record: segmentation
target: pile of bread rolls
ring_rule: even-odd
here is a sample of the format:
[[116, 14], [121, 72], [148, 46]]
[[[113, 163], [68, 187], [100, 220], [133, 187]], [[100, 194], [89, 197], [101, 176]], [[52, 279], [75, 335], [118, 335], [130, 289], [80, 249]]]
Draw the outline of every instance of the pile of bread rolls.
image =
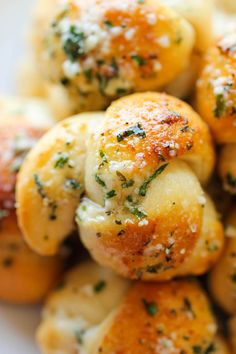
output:
[[[31, 54], [21, 71], [21, 94], [28, 98], [3, 98], [0, 102], [0, 120], [2, 143], [0, 150], [0, 263], [0, 299], [16, 303], [44, 302], [42, 320], [36, 336], [42, 354], [236, 354], [236, 209], [234, 202], [236, 190], [236, 8], [234, 0], [190, 0], [186, 2], [179, 0], [37, 0], [31, 31]], [[64, 244], [73, 232], [80, 241], [88, 255], [78, 246], [76, 264], [64, 274], [71, 257]]]

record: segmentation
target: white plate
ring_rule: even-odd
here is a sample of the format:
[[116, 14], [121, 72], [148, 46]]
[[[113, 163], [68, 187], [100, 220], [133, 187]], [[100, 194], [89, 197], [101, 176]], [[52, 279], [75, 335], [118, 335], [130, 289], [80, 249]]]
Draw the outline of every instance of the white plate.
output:
[[[0, 0], [0, 49], [1, 53], [0, 58], [0, 94], [9, 94], [16, 93], [16, 79], [17, 65], [21, 58], [24, 57], [26, 45], [26, 31], [30, 18], [30, 10], [35, 0]], [[38, 354], [34, 339], [35, 330], [39, 321], [40, 312], [39, 308], [33, 307], [26, 307], [12, 306], [4, 304], [0, 304], [0, 336], [1, 340], [0, 349], [0, 354]]]

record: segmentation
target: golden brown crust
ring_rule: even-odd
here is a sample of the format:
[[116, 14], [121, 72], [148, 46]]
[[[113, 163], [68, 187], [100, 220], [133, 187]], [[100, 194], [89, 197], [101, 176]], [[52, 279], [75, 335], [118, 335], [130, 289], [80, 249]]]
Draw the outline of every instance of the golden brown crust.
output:
[[[107, 277], [100, 266], [84, 264], [73, 270], [73, 278], [67, 278], [64, 288], [52, 294], [44, 310], [44, 318], [39, 328], [37, 337], [43, 354], [53, 354], [57, 352], [71, 354], [76, 350], [89, 354], [101, 353], [118, 354], [143, 353], [148, 354], [181, 353], [192, 354], [194, 350], [204, 352], [215, 347], [215, 336], [217, 327], [206, 296], [196, 281], [190, 280], [173, 281], [168, 283], [135, 283], [128, 288], [122, 285], [122, 280], [111, 275]], [[101, 284], [101, 279], [105, 280], [104, 287], [94, 294], [94, 284]], [[114, 301], [113, 293], [116, 281], [116, 291], [120, 293]], [[83, 280], [87, 277], [86, 283], [79, 280], [82, 273]], [[89, 272], [84, 271], [88, 267]], [[77, 302], [75, 301], [77, 293]]]
[[[207, 350], [212, 343], [213, 334], [215, 329], [213, 320], [209, 310], [209, 306], [204, 295], [196, 283], [185, 281], [176, 282], [172, 281], [171, 283], [161, 284], [146, 284], [140, 283], [133, 287], [125, 299], [114, 318], [108, 334], [104, 338], [100, 346], [102, 353], [108, 354], [113, 353], [131, 353], [131, 350], [138, 354], [144, 353], [172, 353], [184, 351], [186, 353], [192, 353], [193, 347], [200, 347], [202, 351]], [[157, 312], [151, 316], [147, 309], [150, 303]]]
[[[207, 199], [199, 182], [206, 182], [212, 171], [215, 156], [210, 135], [206, 125], [201, 119], [186, 103], [164, 94], [151, 93], [130, 95], [113, 103], [104, 116], [78, 116], [61, 123], [45, 136], [32, 151], [22, 167], [18, 182], [18, 213], [21, 227], [29, 244], [41, 254], [55, 254], [62, 240], [72, 228], [75, 209], [79, 205], [76, 217], [83, 243], [98, 262], [112, 268], [126, 277], [148, 279], [169, 279], [177, 275], [198, 274], [207, 270], [219, 255], [223, 241], [222, 227], [217, 217], [214, 207]], [[65, 179], [70, 171], [82, 187], [76, 191], [64, 190]], [[60, 169], [55, 166], [55, 158], [59, 152], [68, 158]], [[56, 218], [49, 220], [52, 199], [56, 204]], [[65, 138], [69, 134], [75, 143], [68, 148], [65, 144]], [[215, 239], [216, 245], [212, 252], [208, 246]], [[35, 227], [35, 218], [41, 225], [40, 229]], [[78, 201], [83, 192], [85, 198], [79, 203]], [[69, 161], [73, 161], [73, 168], [67, 165]]]
[[[206, 181], [212, 170], [214, 159], [211, 140], [207, 127], [196, 113], [186, 104], [179, 100], [164, 94], [152, 93], [143, 93], [125, 97], [113, 103], [107, 111], [105, 121], [101, 128], [91, 139], [86, 168], [86, 197], [80, 205], [77, 214], [77, 218], [83, 242], [97, 261], [116, 270], [121, 274], [133, 278], [152, 279], [168, 279], [177, 274], [188, 274], [189, 271], [204, 272], [219, 254], [223, 239], [222, 229], [214, 211], [210, 219], [209, 228], [213, 230], [212, 235], [219, 243], [217, 252], [211, 256], [207, 253], [208, 262], [200, 260], [188, 268], [185, 264], [192, 254], [198, 239], [204, 239], [202, 223], [208, 210], [208, 203], [204, 209], [201, 200], [205, 205], [206, 199], [193, 170], [201, 181]], [[205, 251], [206, 245], [202, 243], [200, 254]]]
[[79, 118], [75, 117], [62, 122], [57, 125], [42, 138], [35, 148], [31, 150], [23, 164], [18, 177], [17, 188], [18, 218], [20, 226], [26, 240], [32, 248], [41, 254], [46, 255], [52, 255], [56, 253], [60, 247], [61, 241], [71, 233], [75, 229], [74, 220], [74, 214], [79, 201], [80, 197], [84, 191], [84, 165], [86, 149], [86, 136], [89, 124], [92, 120], [92, 125], [96, 123], [96, 115], [101, 116], [95, 113], [93, 115], [85, 114]]
[[[164, 94], [152, 93], [144, 93], [131, 95], [121, 99], [111, 105], [105, 116], [101, 115], [96, 118], [93, 114], [75, 117], [58, 125], [42, 139], [29, 155], [22, 168], [18, 182], [18, 212], [20, 223], [26, 239], [34, 249], [43, 254], [55, 254], [61, 242], [72, 228], [75, 209], [79, 205], [76, 215], [82, 241], [96, 260], [102, 264], [111, 267], [126, 277], [156, 280], [170, 279], [177, 275], [200, 274], [204, 272], [215, 262], [222, 248], [223, 238], [222, 226], [218, 220], [214, 207], [204, 194], [199, 181], [206, 182], [212, 171], [214, 160], [214, 152], [210, 135], [206, 125], [201, 119], [186, 103]], [[78, 180], [81, 187], [69, 192], [64, 186], [69, 173]], [[69, 136], [74, 141], [68, 148], [64, 139]], [[58, 152], [63, 159], [63, 166], [57, 166]], [[41, 229], [36, 227], [35, 218], [40, 221]], [[83, 192], [85, 197], [79, 204], [79, 198]], [[216, 244], [211, 248], [214, 238]], [[55, 211], [54, 218], [49, 217]], [[73, 166], [68, 166], [71, 160]], [[55, 210], [51, 209], [56, 204]]]
[[17, 219], [14, 211], [8, 211], [8, 215], [2, 218], [0, 222], [0, 276], [1, 280], [0, 285], [0, 299], [8, 302], [20, 304], [25, 303], [36, 303], [42, 300], [55, 285], [62, 271], [64, 262], [63, 258], [59, 256], [51, 257], [43, 257], [39, 256], [29, 249], [23, 240], [22, 235], [17, 225]]
[[236, 62], [236, 33], [235, 31], [226, 35], [216, 43], [216, 45], [208, 50], [206, 54], [201, 75], [198, 82], [197, 89], [196, 104], [197, 110], [205, 121], [209, 124], [215, 138], [218, 143], [234, 143], [236, 139], [236, 90], [236, 80], [235, 76]]
[[[140, 170], [140, 161], [134, 156], [140, 153], [144, 154], [143, 158], [146, 162], [146, 170], [154, 163], [157, 168], [161, 163], [170, 161], [173, 159], [178, 158], [188, 162], [203, 184], [209, 177], [213, 168], [215, 156], [212, 147], [212, 140], [207, 127], [193, 109], [188, 105], [180, 100], [168, 95], [148, 92], [150, 93], [135, 94], [126, 97], [117, 101], [110, 106], [107, 111], [107, 119], [101, 140], [101, 149], [106, 151], [108, 156], [114, 153], [113, 144], [117, 143], [117, 136], [123, 133], [125, 129], [136, 124], [140, 123], [144, 132], [147, 132], [145, 139], [133, 139], [129, 142], [123, 139], [118, 146], [122, 156], [127, 154], [132, 161], [136, 160], [135, 172]], [[201, 165], [197, 161], [197, 156], [201, 156]], [[141, 171], [146, 171], [144, 166]]]

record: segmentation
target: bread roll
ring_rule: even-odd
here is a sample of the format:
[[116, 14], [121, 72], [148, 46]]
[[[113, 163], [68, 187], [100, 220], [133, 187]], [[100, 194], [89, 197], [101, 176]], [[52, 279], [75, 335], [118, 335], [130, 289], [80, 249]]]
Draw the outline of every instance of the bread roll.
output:
[[129, 283], [125, 280], [120, 278], [110, 271], [91, 263], [85, 263], [72, 270], [66, 277], [60, 288], [50, 296], [44, 308], [42, 321], [37, 333], [38, 342], [43, 354], [71, 354], [77, 352], [87, 354], [103, 353], [107, 354], [124, 353], [148, 354], [155, 353], [176, 353], [211, 352], [215, 346], [216, 323], [210, 310], [207, 298], [197, 282], [193, 280], [172, 281], [168, 283]]
[[[196, 35], [192, 24], [197, 27], [196, 32], [199, 40], [200, 28], [197, 17], [193, 14], [185, 17], [191, 20], [189, 23], [182, 14], [182, 10], [176, 11], [175, 6], [169, 6], [158, 0], [149, 0], [141, 1], [125, 0], [99, 1], [95, 0], [83, 1], [66, 0], [61, 6], [60, 1], [52, 0], [47, 2], [40, 0], [35, 13], [35, 24], [32, 30], [33, 48], [41, 74], [47, 83], [47, 89], [50, 100], [60, 117], [80, 112], [97, 110], [105, 108], [116, 98], [133, 92], [159, 89], [174, 79], [190, 62]], [[208, 33], [202, 38], [201, 42], [207, 41]], [[210, 21], [205, 21], [205, 25], [210, 27]], [[208, 12], [204, 11], [207, 17]], [[204, 10], [208, 7], [204, 5]]]
[[[121, 99], [112, 104], [105, 114], [93, 114], [75, 117], [61, 123], [47, 134], [30, 153], [22, 168], [18, 179], [17, 194], [19, 222], [28, 244], [39, 253], [47, 255], [55, 254], [62, 241], [73, 227], [74, 217], [78, 224], [82, 241], [91, 254], [100, 264], [108, 266], [126, 277], [158, 280], [169, 279], [178, 275], [195, 274], [202, 274], [215, 262], [219, 255], [223, 244], [223, 232], [213, 204], [203, 191], [201, 184], [206, 182], [211, 174], [214, 163], [214, 152], [210, 135], [206, 125], [201, 119], [186, 103], [165, 94], [150, 93], [132, 95]], [[68, 188], [67, 178], [74, 179], [78, 183]], [[52, 208], [55, 204], [55, 210], [52, 218]], [[66, 144], [68, 137], [72, 144]], [[41, 227], [37, 227], [36, 220], [40, 223]]]

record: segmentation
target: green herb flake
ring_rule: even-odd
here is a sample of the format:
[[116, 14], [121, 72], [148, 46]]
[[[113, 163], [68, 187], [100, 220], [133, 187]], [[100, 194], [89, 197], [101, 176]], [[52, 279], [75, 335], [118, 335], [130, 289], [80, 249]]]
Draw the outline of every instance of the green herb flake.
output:
[[147, 190], [149, 186], [150, 183], [159, 175], [165, 170], [168, 165], [168, 164], [169, 163], [165, 164], [159, 167], [154, 173], [154, 174], [149, 177], [142, 185], [139, 189], [139, 195], [142, 196], [146, 196]]
[[163, 263], [158, 263], [158, 264], [150, 266], [147, 266], [146, 270], [147, 272], [152, 274], [156, 274], [161, 270], [163, 269]]
[[46, 193], [44, 189], [43, 183], [41, 181], [38, 175], [36, 174], [34, 174], [34, 181], [36, 185], [37, 189], [38, 192], [42, 199], [46, 198], [47, 197]]
[[236, 283], [236, 272], [232, 274], [231, 277], [232, 282]]
[[105, 197], [106, 199], [110, 199], [116, 196], [117, 194], [115, 190], [110, 190], [112, 191], [107, 192]]
[[234, 178], [232, 174], [229, 172], [228, 172], [226, 176], [226, 181], [227, 185], [228, 185], [233, 188], [236, 188], [236, 178]]
[[193, 317], [194, 318], [196, 317], [192, 307], [192, 305], [189, 299], [188, 298], [184, 298], [183, 301], [183, 311], [185, 311], [191, 314]]
[[146, 136], [146, 134], [142, 127], [140, 123], [139, 123], [132, 126], [128, 128], [128, 129], [123, 132], [118, 134], [117, 137], [117, 141], [119, 142], [123, 141], [126, 137], [132, 136], [130, 135], [135, 135], [141, 138], [145, 138]]
[[208, 247], [207, 246], [209, 252], [217, 252], [215, 251], [219, 250], [219, 246], [215, 243], [213, 242], [209, 244]]
[[104, 181], [102, 180], [98, 174], [95, 174], [95, 181], [103, 187], [106, 187], [106, 185]]
[[215, 352], [216, 351], [216, 347], [215, 347], [214, 343], [211, 343], [207, 348], [204, 353], [205, 354], [210, 354]]
[[133, 186], [134, 184], [134, 180], [130, 179], [132, 180], [129, 180], [121, 184], [122, 188], [128, 188]]
[[67, 35], [63, 45], [63, 49], [65, 53], [72, 62], [73, 62], [80, 57], [85, 55], [85, 35], [77, 26], [73, 25], [70, 28], [69, 32]]
[[95, 293], [99, 293], [104, 290], [107, 285], [105, 281], [103, 280], [102, 280], [98, 282], [94, 285], [94, 291]]
[[140, 4], [144, 4], [145, 0], [137, 0], [137, 3]]
[[177, 33], [175, 41], [175, 45], [176, 44], [178, 45], [182, 43], [183, 39], [181, 33]]
[[54, 201], [50, 201], [48, 207], [49, 205], [50, 211], [50, 213], [48, 219], [51, 221], [53, 221], [57, 219], [56, 211], [57, 211], [58, 206], [56, 202]]
[[81, 345], [83, 344], [84, 339], [83, 337], [85, 333], [85, 330], [83, 329], [79, 329], [81, 330], [76, 330], [75, 332], [75, 336], [78, 343]]
[[85, 70], [84, 73], [85, 76], [88, 81], [91, 81], [93, 78], [93, 69], [90, 68], [90, 69]]
[[74, 179], [66, 179], [65, 183], [65, 187], [70, 189], [77, 190], [81, 189], [81, 186], [79, 182]]
[[68, 86], [70, 84], [70, 80], [67, 78], [65, 77], [61, 79], [60, 82], [63, 86]]
[[127, 93], [127, 89], [123, 88], [117, 88], [116, 93], [118, 96], [121, 96], [126, 94]]
[[128, 180], [126, 178], [121, 172], [117, 171], [116, 171], [116, 174], [120, 181], [125, 182]]
[[199, 345], [194, 345], [192, 348], [194, 354], [202, 354], [202, 347]]
[[131, 59], [134, 61], [141, 67], [145, 65], [146, 65], [147, 61], [142, 57], [138, 55], [133, 55], [132, 54]]
[[105, 153], [101, 150], [100, 149], [99, 154], [101, 158], [104, 163], [108, 163], [108, 161]]
[[105, 20], [104, 23], [108, 28], [110, 28], [114, 27], [114, 26], [111, 21], [107, 20]]
[[154, 302], [150, 302], [145, 299], [142, 299], [142, 302], [145, 309], [148, 314], [149, 315], [153, 317], [157, 314], [158, 310], [158, 307], [156, 303]]
[[58, 168], [60, 169], [64, 168], [64, 167], [69, 160], [69, 157], [67, 153], [60, 153], [59, 152], [58, 157], [54, 165], [54, 168]]
[[220, 118], [222, 116], [226, 109], [226, 105], [225, 100], [223, 94], [220, 94], [216, 95], [216, 105], [213, 111], [214, 115], [216, 118]]
[[105, 96], [106, 95], [105, 90], [109, 81], [108, 77], [105, 77], [107, 76], [100, 74], [102, 73], [96, 73], [96, 77], [98, 81], [99, 90], [101, 94], [101, 95]]
[[129, 209], [130, 213], [137, 217], [140, 221], [141, 220], [147, 216], [147, 214], [143, 211], [141, 211], [138, 207], [134, 206], [131, 206], [127, 209]]

